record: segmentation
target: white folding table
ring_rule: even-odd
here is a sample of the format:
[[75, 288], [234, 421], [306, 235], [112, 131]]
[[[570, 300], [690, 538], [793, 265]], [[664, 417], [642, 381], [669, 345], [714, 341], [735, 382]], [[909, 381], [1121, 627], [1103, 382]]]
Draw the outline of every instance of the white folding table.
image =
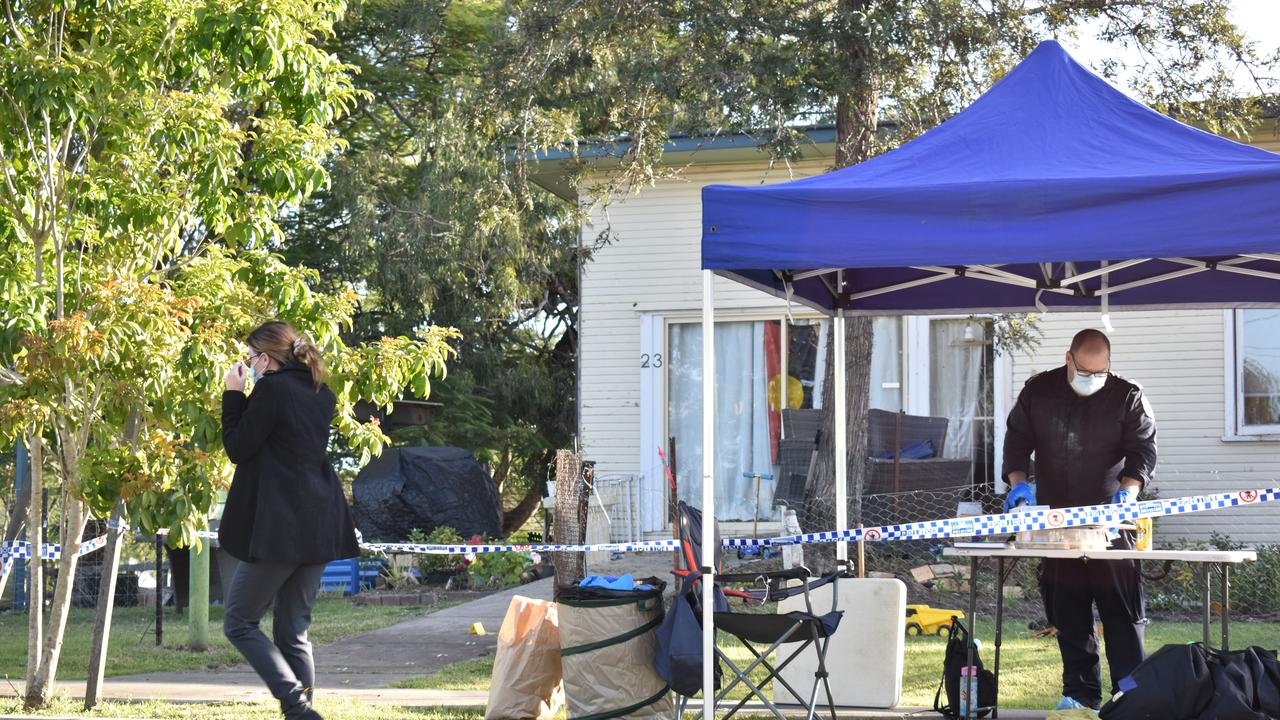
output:
[[[997, 562], [996, 619], [993, 672], [996, 682], [996, 704], [992, 711], [992, 719], [998, 718], [999, 675], [1002, 634], [1005, 580], [1022, 558], [1049, 558], [1099, 560], [1128, 560], [1200, 563], [1206, 565], [1203, 575], [1203, 591], [1204, 605], [1202, 623], [1204, 645], [1210, 646], [1211, 609], [1210, 596], [1212, 568], [1217, 567], [1220, 575], [1221, 601], [1221, 650], [1229, 650], [1229, 626], [1230, 622], [1229, 579], [1231, 565], [1256, 560], [1256, 552], [1252, 550], [1225, 551], [1125, 550], [1081, 550], [1018, 548], [992, 542], [991, 547], [950, 547], [944, 549], [943, 556], [970, 559], [969, 637], [969, 665], [973, 664], [973, 640], [976, 636], [976, 625], [979, 561], [984, 558], [995, 558]], [[975, 707], [970, 717], [977, 717]]]

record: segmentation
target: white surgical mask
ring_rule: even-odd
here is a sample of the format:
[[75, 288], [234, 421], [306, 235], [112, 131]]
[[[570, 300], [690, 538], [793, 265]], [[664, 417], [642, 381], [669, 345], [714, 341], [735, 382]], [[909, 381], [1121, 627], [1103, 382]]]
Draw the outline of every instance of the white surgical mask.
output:
[[1086, 397], [1096, 393], [1104, 387], [1108, 377], [1106, 373], [1101, 373], [1088, 376], [1084, 376], [1077, 372], [1071, 382], [1073, 388], [1077, 394]]
[[255, 382], [261, 379], [262, 374], [254, 367], [258, 364], [258, 360], [261, 356], [261, 354], [257, 354], [251, 358], [248, 364], [248, 370], [250, 378]]

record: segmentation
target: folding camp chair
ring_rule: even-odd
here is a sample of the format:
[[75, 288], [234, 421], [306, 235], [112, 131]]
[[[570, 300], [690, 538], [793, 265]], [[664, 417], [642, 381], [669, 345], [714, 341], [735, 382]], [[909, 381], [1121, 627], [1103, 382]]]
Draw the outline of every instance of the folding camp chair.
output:
[[[808, 569], [800, 567], [789, 570], [736, 574], [719, 574], [722, 567], [721, 551], [716, 551], [716, 607], [713, 616], [716, 629], [735, 636], [754, 657], [745, 667], [740, 667], [719, 647], [714, 648], [716, 657], [735, 677], [716, 693], [716, 706], [726, 701], [731, 691], [742, 683], [750, 692], [723, 717], [732, 717], [753, 697], [757, 698], [780, 720], [785, 720], [784, 715], [762, 688], [771, 680], [780, 683], [805, 708], [807, 720], [815, 719], [819, 688], [824, 690], [831, 717], [835, 720], [835, 707], [829, 684], [826, 657], [831, 635], [836, 631], [843, 613], [838, 610], [838, 579], [848, 574], [842, 570], [811, 581]], [[681, 592], [692, 592], [701, 619], [699, 584], [701, 512], [682, 501], [678, 505], [680, 524], [680, 551], [685, 568], [674, 573], [683, 580]], [[810, 648], [816, 654], [817, 666], [808, 700], [780, 675], [781, 671]], [[734, 613], [721, 597], [741, 599], [745, 604], [773, 602], [803, 594], [806, 610], [780, 614]], [[814, 612], [810, 591], [832, 584], [832, 609], [822, 616]], [[783, 646], [797, 645], [779, 665], [769, 660], [775, 653], [781, 658]], [[749, 676], [758, 668], [764, 668], [768, 675], [757, 685]], [[676, 717], [682, 717], [688, 698], [680, 698]], [[716, 523], [715, 534], [719, 540], [719, 529]]]

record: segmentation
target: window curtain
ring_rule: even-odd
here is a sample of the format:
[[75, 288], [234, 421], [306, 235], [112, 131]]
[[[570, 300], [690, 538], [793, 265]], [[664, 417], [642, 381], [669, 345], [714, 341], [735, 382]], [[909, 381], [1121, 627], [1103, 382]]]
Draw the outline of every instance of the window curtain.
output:
[[1276, 342], [1280, 334], [1280, 311], [1256, 309], [1243, 310], [1243, 335], [1241, 343], [1243, 418], [1245, 425], [1280, 425], [1280, 342]]
[[[776, 474], [772, 464], [767, 391], [767, 364], [764, 339], [765, 322], [726, 322], [716, 324], [716, 463], [715, 472], [716, 514], [719, 520], [750, 520], [757, 514], [754, 477], [743, 477], [748, 473]], [[696, 507], [701, 505], [702, 441], [702, 365], [701, 325], [697, 323], [677, 323], [669, 326], [668, 427], [677, 444], [676, 472], [679, 498]], [[772, 516], [774, 481], [762, 481], [759, 505], [761, 520]]]
[[895, 317], [873, 318], [873, 342], [870, 375], [869, 407], [898, 413], [902, 409], [902, 353], [902, 319]]
[[930, 406], [932, 415], [949, 418], [943, 458], [974, 459], [974, 423], [978, 410], [981, 362], [983, 355], [983, 329], [977, 322], [965, 320], [935, 320], [930, 322], [931, 366]]

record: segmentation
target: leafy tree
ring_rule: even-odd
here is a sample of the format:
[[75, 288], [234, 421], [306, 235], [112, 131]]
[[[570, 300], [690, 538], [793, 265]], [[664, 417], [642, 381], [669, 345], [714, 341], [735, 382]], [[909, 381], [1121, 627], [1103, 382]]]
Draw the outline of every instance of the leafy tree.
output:
[[507, 498], [506, 533], [521, 526], [537, 506], [551, 451], [568, 444], [574, 429], [573, 369], [576, 350], [577, 264], [583, 253], [578, 249], [574, 207], [532, 187], [509, 166], [506, 111], [495, 115], [483, 81], [502, 16], [500, 4], [491, 0], [367, 0], [354, 4], [326, 46], [341, 61], [358, 69], [353, 81], [364, 97], [356, 110], [339, 122], [338, 131], [349, 147], [330, 161], [331, 186], [317, 193], [289, 219], [281, 248], [286, 257], [319, 270], [331, 288], [357, 287], [360, 297], [351, 338], [408, 332], [426, 322], [459, 329], [458, 357], [434, 397], [444, 405], [431, 426], [398, 433], [399, 442], [459, 445], [470, 449], [492, 469], [495, 483]]
[[[61, 561], [47, 630], [39, 596], [31, 602], [26, 698], [29, 709], [47, 704], [56, 675], [82, 533], [90, 516], [111, 514], [150, 533], [168, 527], [172, 543], [190, 544], [230, 478], [228, 460], [219, 450], [218, 416], [222, 374], [244, 351], [241, 339], [260, 321], [274, 316], [294, 322], [333, 358], [331, 385], [339, 397], [337, 432], [366, 459], [387, 440], [376, 423], [358, 423], [353, 414], [356, 398], [385, 405], [409, 388], [425, 396], [430, 374], [442, 374], [454, 332], [424, 325], [413, 341], [400, 336], [353, 348], [343, 341], [357, 300], [351, 293], [318, 293], [316, 273], [291, 267], [264, 249], [281, 236], [276, 219], [327, 182], [323, 160], [341, 145], [328, 127], [358, 101], [344, 65], [318, 47], [342, 11], [338, 4], [300, 0], [267, 0], [252, 4], [215, 0], [7, 2], [0, 30], [0, 123], [9, 130], [0, 139], [0, 442], [26, 438], [37, 487], [49, 476], [59, 499]], [[40, 493], [33, 493], [27, 517], [32, 550], [39, 554]], [[31, 563], [34, 586], [40, 587], [41, 562]]]
[[[575, 148], [582, 139], [618, 140], [618, 168], [598, 171], [579, 186], [595, 202], [606, 203], [616, 193], [633, 191], [677, 170], [661, 166], [663, 144], [670, 132], [704, 135], [751, 132], [776, 163], [794, 159], [804, 151], [806, 124], [833, 124], [837, 132], [835, 166], [857, 163], [913, 137], [962, 109], [1044, 39], [1092, 33], [1134, 61], [1109, 60], [1097, 69], [1114, 78], [1130, 78], [1143, 99], [1163, 111], [1216, 132], [1237, 135], [1254, 120], [1253, 105], [1241, 95], [1271, 95], [1276, 89], [1260, 79], [1248, 88], [1236, 88], [1231, 77], [1241, 64], [1262, 79], [1270, 62], [1244, 38], [1228, 16], [1229, 0], [633, 0], [624, 2], [532, 0], [507, 4], [505, 27], [489, 71], [492, 116], [516, 144], [518, 161], [547, 146]], [[863, 465], [872, 326], [867, 318], [850, 318], [848, 326], [850, 496], [856, 504]], [[823, 530], [834, 525], [832, 432], [823, 432], [824, 447], [804, 526]], [[829, 428], [833, 398], [824, 398]], [[811, 557], [812, 567], [820, 568], [827, 560]]]

